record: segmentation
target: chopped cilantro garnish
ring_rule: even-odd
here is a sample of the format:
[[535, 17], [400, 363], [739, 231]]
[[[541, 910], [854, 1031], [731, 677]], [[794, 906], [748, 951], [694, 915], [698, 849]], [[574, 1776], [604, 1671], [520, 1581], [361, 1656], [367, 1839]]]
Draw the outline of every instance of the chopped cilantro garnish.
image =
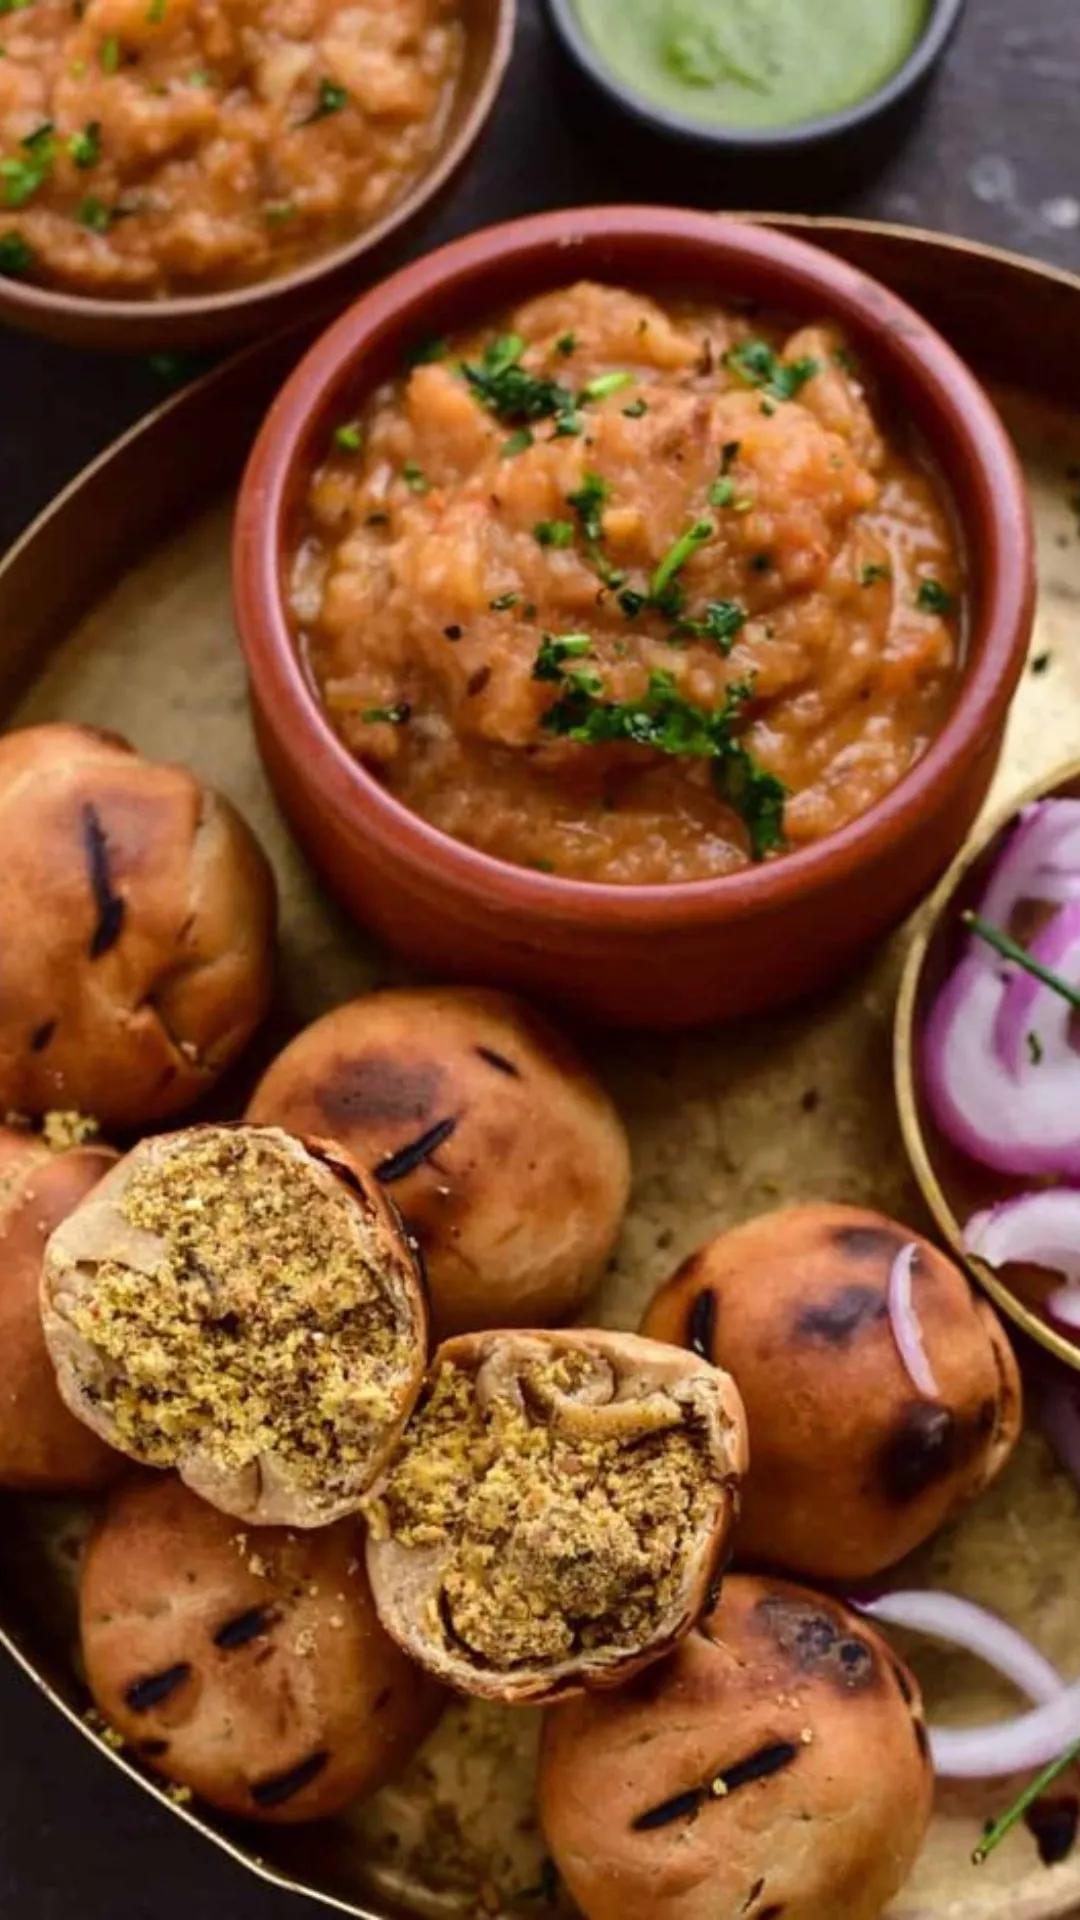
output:
[[185, 85], [200, 89], [209, 87], [212, 83], [212, 76], [208, 71], [201, 69], [195, 69], [187, 76]]
[[314, 124], [341, 111], [348, 105], [349, 97], [348, 90], [330, 79], [324, 78], [319, 81], [316, 103], [310, 112], [296, 124], [303, 126]]
[[541, 547], [548, 548], [565, 549], [573, 545], [574, 537], [574, 529], [572, 523], [562, 520], [538, 522], [533, 529], [535, 539]]
[[26, 274], [33, 265], [34, 257], [30, 246], [19, 233], [10, 232], [0, 235], [0, 277], [18, 278]]
[[793, 400], [805, 384], [820, 371], [820, 362], [808, 356], [791, 363], [782, 361], [772, 348], [763, 340], [751, 339], [739, 343], [725, 355], [725, 364], [750, 386], [763, 390], [768, 398], [781, 402]]
[[287, 224], [297, 216], [297, 207], [295, 202], [291, 201], [268, 202], [263, 209], [264, 220], [272, 227], [278, 227]]
[[567, 502], [576, 512], [590, 561], [604, 584], [613, 589], [621, 588], [625, 581], [625, 574], [609, 564], [602, 550], [603, 530], [603, 508], [610, 496], [611, 486], [597, 473], [586, 470], [581, 487], [567, 496]]
[[513, 591], [509, 591], [490, 601], [489, 606], [491, 611], [500, 612], [510, 610], [518, 603], [519, 595]]
[[650, 597], [655, 602], [662, 603], [675, 578], [698, 549], [716, 534], [716, 526], [711, 520], [699, 519], [692, 524], [672, 545], [656, 569], [650, 585]]
[[51, 173], [55, 158], [56, 146], [52, 122], [45, 122], [21, 142], [25, 158], [5, 158], [0, 161], [0, 179], [3, 183], [2, 196], [4, 205], [15, 208], [21, 207], [39, 190]]
[[618, 595], [618, 603], [625, 616], [630, 619], [637, 618], [649, 604], [648, 595], [631, 588], [625, 588]]
[[566, 332], [556, 340], [555, 347], [557, 352], [565, 357], [571, 356], [576, 349], [577, 341], [574, 332]]
[[418, 495], [423, 495], [430, 491], [432, 484], [417, 463], [413, 461], [406, 461], [402, 468], [402, 478], [409, 490]]
[[86, 170], [97, 164], [101, 156], [101, 122], [94, 121], [89, 123], [81, 130], [70, 136], [67, 145], [67, 152], [76, 167], [81, 170]]
[[544, 634], [532, 668], [532, 679], [539, 681], [559, 683], [562, 679], [565, 662], [587, 655], [593, 646], [590, 634], [576, 633], [563, 636]]
[[575, 410], [574, 396], [557, 382], [532, 375], [520, 363], [526, 344], [519, 335], [509, 334], [496, 338], [487, 345], [479, 363], [462, 362], [461, 372], [482, 405], [506, 424], [521, 425], [541, 419], [573, 414]]
[[736, 638], [746, 624], [748, 616], [746, 609], [736, 601], [708, 602], [701, 618], [680, 620], [677, 632], [684, 634], [690, 634], [714, 641], [725, 657], [730, 653]]
[[734, 502], [736, 494], [736, 488], [734, 480], [728, 476], [723, 476], [714, 481], [708, 492], [708, 499], [711, 506], [720, 509], [730, 507]]
[[851, 376], [857, 374], [857, 364], [853, 355], [849, 349], [842, 346], [834, 351], [832, 357], [834, 362], [842, 371]]
[[121, 54], [121, 47], [119, 37], [114, 34], [106, 37], [101, 44], [99, 55], [101, 69], [107, 74], [112, 75], [116, 74], [120, 66]]
[[421, 342], [406, 355], [405, 364], [407, 370], [411, 370], [419, 366], [438, 362], [447, 356], [449, 349], [449, 344], [444, 337], [430, 337]]
[[167, 9], [167, 0], [149, 0], [146, 15], [148, 23], [156, 25], [161, 23], [165, 20]]
[[862, 567], [859, 577], [861, 587], [869, 587], [878, 583], [892, 581], [892, 571], [889, 565], [882, 563], [870, 563]]
[[679, 692], [670, 673], [652, 672], [646, 694], [636, 701], [621, 703], [600, 699], [591, 683], [596, 677], [564, 672], [560, 677], [561, 693], [542, 719], [543, 730], [582, 745], [629, 743], [670, 755], [712, 760], [714, 781], [720, 793], [746, 823], [755, 861], [783, 844], [783, 813], [786, 790], [776, 778], [763, 769], [732, 731], [753, 691], [750, 682], [737, 682], [725, 689], [724, 704], [713, 712], [695, 705]]
[[648, 411], [648, 403], [642, 396], [622, 409], [624, 417], [635, 419], [643, 417]]
[[98, 198], [92, 195], [84, 197], [77, 209], [77, 218], [80, 224], [95, 232], [103, 234], [108, 232], [114, 217], [113, 210]]
[[11, 14], [27, 10], [29, 6], [33, 4], [33, 0], [0, 0], [0, 16]]
[[513, 457], [527, 450], [535, 444], [535, 437], [530, 427], [523, 427], [516, 430], [503, 444], [500, 457], [507, 458]]
[[407, 703], [401, 703], [391, 707], [375, 707], [364, 710], [360, 718], [366, 723], [384, 723], [396, 726], [405, 724], [410, 719], [411, 709]]
[[927, 578], [921, 580], [916, 597], [916, 605], [919, 610], [943, 616], [951, 614], [955, 607], [954, 597], [937, 579]]
[[335, 447], [345, 453], [354, 454], [361, 449], [363, 438], [362, 429], [358, 421], [354, 420], [340, 425], [335, 429], [333, 437]]
[[584, 423], [580, 415], [576, 413], [565, 413], [557, 416], [553, 437], [579, 437], [584, 431]]
[[581, 389], [580, 398], [582, 402], [598, 401], [617, 393], [633, 382], [634, 377], [631, 372], [623, 370], [614, 370], [595, 377]]

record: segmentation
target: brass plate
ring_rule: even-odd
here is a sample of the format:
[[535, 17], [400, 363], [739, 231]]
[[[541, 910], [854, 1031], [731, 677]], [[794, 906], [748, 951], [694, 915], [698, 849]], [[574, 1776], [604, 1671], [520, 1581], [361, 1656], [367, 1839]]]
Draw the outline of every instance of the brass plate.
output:
[[[297, 1022], [400, 971], [332, 909], [287, 838], [255, 757], [229, 609], [227, 496], [254, 428], [297, 347], [288, 340], [254, 350], [173, 400], [97, 462], [32, 529], [0, 569], [0, 703], [16, 724], [61, 716], [122, 728], [149, 754], [185, 759], [237, 800], [267, 845], [283, 887], [285, 995]], [[702, 1238], [783, 1200], [822, 1197], [873, 1204], [919, 1224], [926, 1216], [903, 1152], [890, 1089], [890, 1027], [907, 934], [901, 933], [841, 989], [801, 1009], [709, 1034], [664, 1039], [584, 1035], [584, 1045], [620, 1103], [633, 1137], [636, 1174], [632, 1209], [614, 1268], [595, 1303], [598, 1318], [630, 1328], [651, 1291]], [[1026, 461], [1040, 526], [1043, 589], [1035, 651], [1053, 654], [1047, 673], [1025, 679], [998, 783], [998, 800], [1080, 749], [1080, 655], [1066, 644], [1080, 589], [1080, 541], [1067, 505], [1066, 465], [1080, 457], [1080, 281], [990, 251], [858, 223], [787, 222], [909, 293], [982, 371], [1009, 383], [1003, 402]], [[465, 1704], [453, 1709], [403, 1782], [351, 1817], [319, 1829], [254, 1833], [185, 1806], [179, 1816], [260, 1874], [364, 1920], [437, 1920], [559, 1911], [516, 1896], [538, 1882], [543, 1850], [530, 1799], [537, 1718]], [[945, 1584], [1007, 1614], [1071, 1675], [1080, 1672], [1080, 1497], [1030, 1434], [1002, 1482], [960, 1526], [946, 1531], [902, 1572], [904, 1584]], [[967, 1861], [985, 1815], [1004, 1804], [1009, 1784], [942, 1789], [926, 1855], [891, 1920], [1059, 1920], [1080, 1905], [1080, 1855], [1047, 1870], [1023, 1828], [977, 1873]], [[0, 1528], [0, 1637], [66, 1715], [84, 1727], [86, 1700], [72, 1656], [72, 1569], [85, 1514], [10, 1498]], [[919, 1646], [914, 1651], [933, 1717], [980, 1721], [1012, 1711], [1015, 1699], [973, 1663]], [[125, 1755], [109, 1755], [149, 1791], [168, 1799]]]

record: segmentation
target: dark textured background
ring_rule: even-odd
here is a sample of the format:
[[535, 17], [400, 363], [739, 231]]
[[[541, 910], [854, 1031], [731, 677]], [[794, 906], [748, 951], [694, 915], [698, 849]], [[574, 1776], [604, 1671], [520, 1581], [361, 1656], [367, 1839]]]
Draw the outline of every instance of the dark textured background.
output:
[[[855, 181], [817, 183], [817, 208], [939, 228], [1027, 252], [1080, 273], [1080, 8], [1075, 0], [969, 0], [966, 20], [922, 117], [889, 159], [863, 163]], [[262, 1888], [134, 1791], [54, 1716], [23, 1678], [0, 1659], [0, 1920], [190, 1920], [201, 1911], [228, 1920], [300, 1920], [301, 1902]], [[561, 204], [625, 198], [748, 208], [780, 204], [811, 211], [806, 173], [797, 193], [762, 174], [717, 179], [692, 151], [653, 152], [626, 126], [612, 127], [568, 90], [540, 17], [540, 0], [524, 0], [514, 66], [494, 124], [469, 174], [421, 240], [424, 247], [490, 221]], [[6, 542], [92, 454], [163, 394], [162, 383], [147, 364], [101, 359], [9, 335], [0, 338], [0, 539]]]

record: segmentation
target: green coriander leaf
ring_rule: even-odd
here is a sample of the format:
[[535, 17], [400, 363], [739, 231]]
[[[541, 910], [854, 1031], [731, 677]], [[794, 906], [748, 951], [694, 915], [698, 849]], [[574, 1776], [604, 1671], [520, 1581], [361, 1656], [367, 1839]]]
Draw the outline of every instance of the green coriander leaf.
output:
[[312, 110], [296, 124], [300, 126], [312, 125], [343, 110], [350, 103], [348, 90], [328, 78], [324, 78], [319, 81], [316, 103]]
[[363, 432], [359, 421], [355, 420], [340, 425], [334, 430], [333, 439], [336, 448], [345, 453], [354, 454], [360, 451], [363, 441]]
[[71, 136], [67, 143], [67, 152], [76, 167], [81, 170], [86, 170], [97, 164], [101, 156], [101, 122], [93, 121]]
[[574, 529], [572, 523], [565, 521], [546, 521], [535, 524], [533, 531], [535, 538], [540, 547], [562, 549], [572, 547], [574, 540]]
[[295, 202], [290, 201], [268, 202], [263, 209], [264, 219], [270, 227], [279, 227], [287, 224], [295, 219], [298, 210]]
[[718, 479], [710, 486], [708, 493], [709, 504], [714, 507], [720, 509], [732, 506], [736, 495], [736, 485], [732, 478], [726, 476]]
[[481, 405], [506, 424], [521, 425], [542, 419], [575, 414], [575, 397], [557, 382], [532, 375], [520, 363], [526, 344], [520, 336], [510, 334], [498, 337], [487, 345], [479, 363], [462, 362], [460, 370]]
[[520, 597], [515, 591], [509, 591], [488, 602], [491, 610], [497, 612], [507, 611], [517, 605]]
[[20, 142], [25, 158], [5, 158], [0, 161], [0, 177], [3, 203], [13, 209], [26, 204], [47, 180], [52, 172], [56, 151], [54, 128], [52, 122], [45, 122]]
[[640, 397], [622, 409], [625, 418], [636, 419], [643, 417], [649, 410], [647, 401]]
[[658, 566], [651, 581], [650, 596], [654, 601], [661, 601], [670, 585], [695, 552], [717, 533], [715, 524], [709, 520], [701, 519], [692, 524], [672, 545]]
[[121, 44], [118, 36], [114, 34], [108, 36], [102, 41], [99, 53], [99, 60], [102, 71], [110, 75], [115, 75], [119, 68], [121, 60]]
[[647, 595], [631, 588], [625, 588], [618, 595], [618, 603], [623, 613], [629, 619], [636, 619], [649, 604]]
[[411, 717], [411, 707], [406, 703], [401, 703], [389, 708], [375, 707], [364, 710], [360, 716], [365, 723], [384, 723], [396, 726], [404, 725]]
[[0, 0], [0, 17], [10, 14], [21, 12], [27, 10], [34, 0]]
[[614, 370], [593, 378], [581, 390], [579, 398], [582, 402], [599, 401], [620, 391], [633, 382], [634, 376], [631, 372], [623, 370]]
[[936, 614], [945, 617], [955, 612], [955, 598], [937, 579], [927, 578], [921, 581], [916, 598], [916, 605], [919, 610]]
[[740, 603], [733, 601], [708, 602], [702, 618], [681, 621], [677, 631], [711, 640], [717, 645], [725, 657], [730, 653], [736, 638], [745, 626], [748, 618], [747, 611]]
[[592, 647], [591, 635], [575, 633], [563, 636], [556, 636], [545, 633], [535, 658], [531, 677], [537, 681], [561, 683], [566, 662], [588, 654]]
[[555, 347], [557, 352], [564, 357], [569, 357], [575, 352], [577, 343], [576, 336], [573, 332], [566, 332], [556, 340]]
[[95, 196], [84, 197], [77, 209], [77, 218], [80, 224], [93, 231], [102, 234], [107, 233], [113, 221], [114, 215], [113, 210]]
[[155, 25], [160, 24], [165, 20], [167, 11], [167, 0], [149, 0], [146, 16], [148, 22]]
[[411, 370], [419, 366], [436, 363], [448, 356], [449, 344], [444, 337], [432, 337], [421, 342], [405, 356], [405, 365], [407, 370]]
[[34, 262], [33, 252], [28, 243], [17, 233], [10, 231], [0, 236], [0, 277], [20, 278], [31, 269]]
[[594, 472], [587, 471], [579, 488], [567, 496], [567, 502], [579, 516], [583, 534], [587, 541], [595, 543], [603, 537], [602, 510], [610, 496], [610, 485]]
[[890, 566], [882, 563], [870, 563], [862, 567], [859, 577], [861, 587], [867, 587], [892, 580], [892, 571]]
[[506, 458], [513, 457], [531, 448], [535, 443], [535, 437], [531, 429], [526, 426], [515, 431], [504, 443], [501, 449], [501, 457]]
[[764, 340], [751, 339], [739, 343], [725, 355], [725, 364], [750, 386], [763, 390], [769, 399], [781, 402], [793, 400], [805, 384], [819, 372], [820, 364], [815, 358], [805, 357], [794, 362], [784, 362]]
[[402, 478], [409, 490], [418, 495], [424, 495], [430, 491], [432, 484], [415, 461], [406, 461], [402, 468]]
[[555, 424], [553, 437], [579, 437], [584, 431], [584, 423], [580, 415], [576, 413], [565, 413], [558, 416]]

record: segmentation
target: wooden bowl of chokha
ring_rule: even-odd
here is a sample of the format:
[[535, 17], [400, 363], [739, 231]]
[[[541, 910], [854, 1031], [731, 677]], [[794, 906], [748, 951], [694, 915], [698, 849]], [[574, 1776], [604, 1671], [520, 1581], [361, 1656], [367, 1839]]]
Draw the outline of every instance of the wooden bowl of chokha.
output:
[[394, 0], [321, 0], [299, 13], [284, 0], [222, 0], [210, 7], [187, 0], [132, 1], [131, 6], [7, 9], [0, 145], [7, 173], [0, 217], [0, 320], [80, 346], [135, 352], [216, 347], [254, 338], [339, 302], [444, 192], [478, 139], [494, 106], [512, 47], [517, 0]]
[[615, 1024], [673, 1028], [748, 1013], [824, 985], [913, 906], [961, 845], [991, 779], [1030, 631], [1034, 574], [1030, 514], [1017, 460], [989, 399], [943, 340], [887, 290], [833, 257], [774, 231], [668, 208], [595, 208], [540, 216], [477, 234], [415, 264], [365, 296], [313, 347], [271, 408], [246, 471], [236, 528], [234, 590], [261, 751], [283, 807], [313, 862], [350, 910], [398, 949], [446, 975], [527, 990]]

